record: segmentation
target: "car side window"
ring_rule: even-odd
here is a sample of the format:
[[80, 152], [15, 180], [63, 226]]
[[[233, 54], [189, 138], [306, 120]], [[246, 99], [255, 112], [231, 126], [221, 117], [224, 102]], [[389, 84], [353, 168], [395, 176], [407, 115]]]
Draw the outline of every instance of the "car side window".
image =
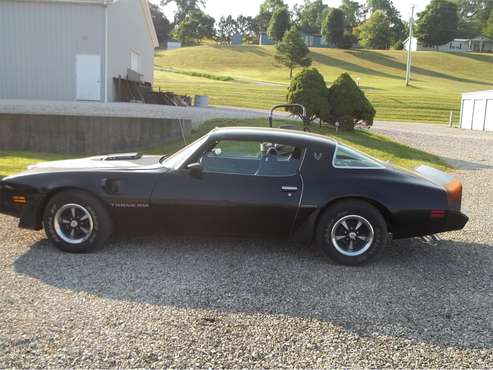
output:
[[235, 174], [257, 176], [291, 176], [296, 174], [299, 168], [301, 161], [302, 150], [293, 146], [253, 141], [231, 140], [223, 140], [218, 143], [202, 157], [201, 164], [204, 172], [217, 173]]
[[358, 168], [362, 169], [383, 168], [384, 166], [379, 162], [365, 155], [347, 147], [342, 145], [338, 145], [335, 153], [333, 163], [334, 167], [339, 168]]

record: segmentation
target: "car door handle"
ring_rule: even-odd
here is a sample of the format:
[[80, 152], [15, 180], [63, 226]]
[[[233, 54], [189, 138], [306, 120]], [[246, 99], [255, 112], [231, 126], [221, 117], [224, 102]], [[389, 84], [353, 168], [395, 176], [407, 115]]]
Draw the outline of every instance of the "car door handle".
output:
[[294, 192], [298, 191], [298, 187], [294, 186], [284, 186], [281, 188], [283, 192]]

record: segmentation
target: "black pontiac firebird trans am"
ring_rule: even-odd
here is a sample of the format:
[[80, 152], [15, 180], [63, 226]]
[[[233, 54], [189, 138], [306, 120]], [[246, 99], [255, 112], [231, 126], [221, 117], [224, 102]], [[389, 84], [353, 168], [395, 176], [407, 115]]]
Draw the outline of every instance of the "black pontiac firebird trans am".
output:
[[168, 232], [202, 233], [289, 238], [307, 242], [315, 240], [323, 254], [341, 264], [360, 265], [378, 255], [390, 239], [409, 238], [462, 229], [469, 220], [461, 211], [462, 186], [459, 181], [440, 171], [424, 166], [411, 173], [381, 162], [326, 137], [290, 130], [254, 128], [222, 128], [216, 129], [170, 157], [144, 156], [137, 154], [120, 154], [46, 163], [30, 166], [26, 172], [3, 179], [0, 183], [0, 212], [20, 218], [19, 227], [34, 230], [44, 229], [51, 242], [62, 251], [79, 253], [92, 251], [105, 244], [116, 226], [153, 224]]

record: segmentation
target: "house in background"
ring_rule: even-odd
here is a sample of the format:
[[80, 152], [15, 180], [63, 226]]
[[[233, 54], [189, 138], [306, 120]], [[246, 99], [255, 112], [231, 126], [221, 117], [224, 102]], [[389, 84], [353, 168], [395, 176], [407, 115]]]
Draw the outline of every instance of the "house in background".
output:
[[[329, 45], [323, 37], [319, 34], [313, 34], [305, 32], [301, 33], [303, 39], [305, 43], [309, 47], [334, 47], [333, 45]], [[259, 45], [273, 45], [274, 43], [272, 39], [268, 35], [266, 32], [260, 32]]]
[[333, 45], [329, 45], [325, 39], [319, 34], [313, 34], [305, 32], [302, 32], [302, 36], [304, 40], [306, 45], [309, 47], [334, 47]]
[[114, 101], [116, 96], [114, 78], [130, 76], [143, 82], [152, 83], [154, 70], [154, 49], [159, 46], [147, 0], [0, 0], [0, 99], [35, 99], [73, 101]]
[[[411, 41], [411, 51], [433, 51], [456, 52], [493, 52], [493, 40], [492, 40], [479, 36], [472, 39], [463, 39], [457, 38], [443, 45], [436, 47], [427, 47], [423, 46], [423, 44], [419, 42], [417, 38], [413, 37]], [[409, 37], [404, 42], [404, 49], [408, 51], [409, 45]]]
[[231, 45], [241, 45], [243, 42], [243, 35], [238, 32], [236, 32], [232, 37], [231, 41]]
[[270, 38], [266, 32], [261, 32], [259, 38], [259, 45], [273, 45], [274, 43], [272, 39]]
[[182, 47], [182, 43], [180, 41], [174, 40], [169, 40], [167, 43], [167, 49], [170, 50], [178, 49]]

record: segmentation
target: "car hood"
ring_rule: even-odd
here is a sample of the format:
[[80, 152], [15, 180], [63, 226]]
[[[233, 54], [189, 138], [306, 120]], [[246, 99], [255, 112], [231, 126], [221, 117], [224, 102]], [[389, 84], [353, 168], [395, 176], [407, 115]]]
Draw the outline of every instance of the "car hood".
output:
[[61, 171], [68, 170], [72, 171], [83, 170], [126, 170], [149, 169], [160, 167], [160, 162], [161, 156], [144, 156], [140, 154], [116, 154], [90, 157], [86, 158], [69, 160], [46, 162], [33, 165], [28, 167], [29, 172], [38, 172]]

